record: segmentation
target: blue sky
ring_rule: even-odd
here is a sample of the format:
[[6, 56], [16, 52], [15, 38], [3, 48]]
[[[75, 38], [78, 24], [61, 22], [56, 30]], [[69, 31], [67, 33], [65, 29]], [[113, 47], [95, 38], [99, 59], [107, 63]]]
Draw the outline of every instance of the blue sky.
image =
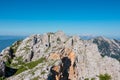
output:
[[39, 33], [50, 32], [54, 32], [60, 30], [61, 30], [68, 34], [74, 34], [87, 35], [85, 34], [92, 35], [101, 35], [119, 37], [120, 35], [120, 1], [118, 0], [0, 0], [0, 34], [3, 35], [27, 35]]

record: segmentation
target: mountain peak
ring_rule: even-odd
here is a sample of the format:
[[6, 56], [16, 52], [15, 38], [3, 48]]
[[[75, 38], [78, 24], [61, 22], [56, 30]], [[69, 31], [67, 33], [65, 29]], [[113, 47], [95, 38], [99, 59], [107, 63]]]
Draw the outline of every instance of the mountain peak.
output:
[[[99, 77], [95, 75], [105, 74], [109, 74], [112, 78], [113, 80], [117, 80], [120, 79], [120, 76], [117, 74], [120, 74], [120, 68], [119, 70], [120, 65], [118, 59], [111, 56], [111, 53], [108, 52], [114, 52], [114, 56], [118, 56], [120, 58], [119, 54], [116, 50], [120, 49], [118, 46], [119, 43], [102, 37], [93, 39], [92, 41], [90, 40], [81, 40], [79, 36], [68, 36], [63, 32], [59, 31], [54, 33], [51, 32], [40, 35], [39, 34], [30, 36], [25, 39], [21, 41], [16, 42], [11, 46], [2, 51], [2, 56], [0, 56], [0, 59], [5, 63], [5, 66], [11, 70], [8, 70], [6, 74], [4, 68], [5, 67], [1, 67], [2, 66], [4, 65], [2, 62], [0, 66], [0, 69], [1, 70], [0, 75], [3, 76], [8, 77], [5, 79], [11, 80], [16, 79], [14, 80], [26, 79], [30, 80], [36, 78], [36, 76], [38, 80], [44, 79], [53, 80], [79, 80], [79, 79], [83, 80], [87, 78], [91, 79], [93, 78], [97, 80]], [[105, 54], [103, 58], [100, 53]], [[108, 40], [111, 42], [109, 44]], [[8, 63], [9, 60], [9, 65], [7, 64], [6, 63]], [[104, 53], [101, 52], [104, 51]], [[8, 74], [12, 73], [11, 74], [11, 75]]]

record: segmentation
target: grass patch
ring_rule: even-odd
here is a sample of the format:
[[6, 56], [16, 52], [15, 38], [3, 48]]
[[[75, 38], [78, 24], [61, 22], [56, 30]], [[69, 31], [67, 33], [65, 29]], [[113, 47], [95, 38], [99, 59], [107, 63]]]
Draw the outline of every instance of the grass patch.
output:
[[22, 49], [25, 50], [27, 52], [30, 50], [30, 46], [28, 45], [27, 45]]
[[25, 64], [22, 60], [22, 56], [19, 57], [14, 60], [19, 62], [17, 63], [12, 63], [11, 66], [16, 67], [19, 65], [24, 65]]
[[97, 77], [99, 77], [99, 80], [111, 80], [111, 76], [110, 75], [106, 73], [107, 74], [101, 74]]
[[5, 80], [5, 78], [4, 77], [0, 77], [0, 80]]
[[89, 78], [85, 78], [84, 80], [89, 80]]
[[91, 78], [91, 80], [95, 80], [95, 78]]
[[5, 63], [6, 66], [9, 67], [10, 67], [12, 60], [13, 59], [8, 59]]
[[42, 74], [41, 75], [45, 74], [47, 72], [44, 71], [40, 73]]
[[39, 76], [32, 79], [33, 80], [39, 80]]
[[41, 58], [38, 60], [34, 61], [24, 64], [19, 68], [15, 74], [17, 75], [18, 74], [26, 70], [31, 69], [38, 65], [40, 63], [44, 63], [42, 62], [46, 59], [45, 58]]
[[27, 70], [27, 68], [23, 66], [21, 66], [17, 71], [15, 74], [16, 75], [26, 70]]
[[30, 62], [30, 63], [25, 64], [25, 66], [26, 66], [30, 69], [34, 68], [36, 66], [40, 63], [41, 63], [46, 59], [44, 58], [40, 58], [39, 60]]
[[17, 49], [21, 43], [23, 41], [21, 40], [18, 41], [10, 47], [10, 49], [12, 53], [16, 53]]

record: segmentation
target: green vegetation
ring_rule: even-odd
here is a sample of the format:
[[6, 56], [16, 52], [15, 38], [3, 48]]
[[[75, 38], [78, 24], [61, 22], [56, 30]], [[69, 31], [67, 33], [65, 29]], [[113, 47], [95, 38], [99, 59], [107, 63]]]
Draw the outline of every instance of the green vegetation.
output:
[[8, 59], [5, 63], [6, 66], [9, 67], [10, 67], [12, 60], [13, 59]]
[[23, 64], [17, 71], [15, 74], [17, 75], [18, 74], [26, 70], [31, 69], [38, 65], [38, 64], [43, 62], [45, 59], [46, 58], [40, 58], [39, 60], [30, 62], [30, 63]]
[[[21, 43], [23, 41], [21, 40], [18, 41], [11, 46], [10, 49], [11, 54], [12, 53], [16, 53], [17, 49]], [[12, 58], [9, 58], [9, 56], [4, 56], [8, 59], [7, 60], [5, 63], [8, 68], [9, 66], [10, 68], [11, 64], [13, 57]], [[13, 54], [11, 55], [13, 56]]]
[[19, 57], [14, 60], [19, 62], [15, 63], [12, 63], [11, 66], [16, 67], [18, 67], [18, 65], [24, 65], [25, 64], [22, 60], [22, 56]]
[[0, 77], [0, 80], [5, 80], [5, 78], [4, 77]]
[[31, 71], [32, 75], [36, 74], [34, 72], [34, 71]]
[[84, 80], [89, 80], [89, 78], [85, 78]]
[[39, 76], [32, 79], [33, 80], [39, 80]]
[[40, 58], [39, 60], [30, 62], [30, 63], [25, 64], [25, 66], [26, 66], [30, 69], [34, 68], [36, 66], [40, 63], [41, 63], [46, 59], [44, 58]]
[[95, 80], [95, 78], [91, 78], [91, 80]]
[[26, 45], [23, 49], [24, 49], [27, 53], [30, 49], [29, 45]]
[[111, 76], [110, 75], [106, 73], [107, 74], [100, 74], [99, 76], [99, 80], [111, 80]]
[[42, 74], [41, 75], [45, 74], [47, 72], [44, 71], [40, 73]]
[[16, 75], [26, 70], [27, 70], [27, 68], [23, 66], [21, 66], [17, 71], [15, 74]]
[[10, 47], [10, 49], [12, 53], [16, 53], [17, 48], [18, 48], [22, 41], [23, 40], [20, 40], [18, 41], [13, 45]]
[[32, 41], [32, 39], [30, 39], [26, 42], [28, 43]]
[[58, 37], [57, 40], [59, 42], [62, 40]]

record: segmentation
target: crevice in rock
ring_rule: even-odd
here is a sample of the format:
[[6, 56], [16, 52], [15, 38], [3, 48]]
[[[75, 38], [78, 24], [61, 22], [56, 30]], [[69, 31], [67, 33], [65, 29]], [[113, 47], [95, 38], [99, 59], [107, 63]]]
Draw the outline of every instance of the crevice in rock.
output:
[[72, 66], [71, 63], [71, 59], [70, 59], [67, 57], [63, 57], [62, 60], [62, 64], [59, 64], [61, 65], [51, 67], [50, 73], [47, 80], [72, 80], [70, 77], [70, 76], [72, 73], [72, 71], [70, 71], [72, 68], [73, 72], [73, 75], [71, 76], [74, 76], [76, 74], [74, 68], [75, 70], [75, 65], [76, 67], [75, 62]]
[[69, 72], [68, 72], [71, 65], [71, 61], [68, 57], [64, 57], [62, 60], [61, 73], [63, 74], [60, 76], [60, 80], [70, 80], [68, 79], [69, 75]]
[[30, 61], [31, 61], [34, 55], [34, 53], [35, 52], [31, 51]]

